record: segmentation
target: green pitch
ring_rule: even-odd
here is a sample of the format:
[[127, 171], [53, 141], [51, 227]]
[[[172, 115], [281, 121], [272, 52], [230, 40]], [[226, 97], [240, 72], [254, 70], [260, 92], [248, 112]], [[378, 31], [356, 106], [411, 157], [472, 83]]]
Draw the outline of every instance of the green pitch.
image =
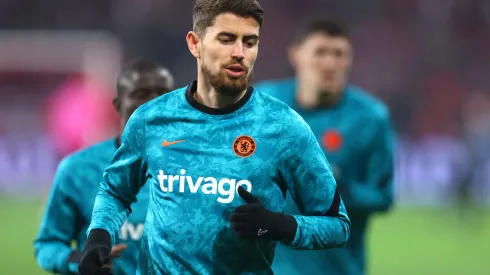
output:
[[[377, 217], [372, 225], [369, 240], [370, 255], [369, 262], [370, 275], [410, 275], [414, 274], [427, 275], [437, 274], [452, 275], [466, 274], [477, 275], [490, 274], [490, 260], [489, 256], [490, 244], [490, 210], [477, 212], [470, 216], [466, 215], [464, 220], [458, 220], [453, 211], [426, 209], [398, 209], [389, 215]], [[22, 201], [10, 199], [0, 198], [0, 217], [2, 217], [0, 240], [2, 247], [0, 251], [0, 274], [11, 275], [39, 275], [46, 274], [39, 269], [35, 261], [32, 243], [39, 225], [42, 205], [40, 201]]]

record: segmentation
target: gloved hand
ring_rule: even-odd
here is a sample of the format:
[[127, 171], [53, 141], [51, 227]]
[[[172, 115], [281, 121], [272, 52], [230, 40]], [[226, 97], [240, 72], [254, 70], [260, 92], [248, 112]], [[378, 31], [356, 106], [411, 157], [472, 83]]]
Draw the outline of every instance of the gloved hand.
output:
[[276, 241], [282, 241], [289, 244], [294, 238], [297, 228], [297, 223], [294, 217], [280, 213], [267, 210], [257, 198], [241, 186], [239, 186], [237, 191], [241, 198], [245, 200], [246, 204], [237, 207], [234, 212], [230, 217], [231, 228], [240, 238], [245, 239], [267, 238]]
[[78, 269], [81, 275], [112, 275], [110, 268], [102, 266], [109, 264], [111, 259], [111, 238], [108, 232], [102, 229], [94, 229], [90, 231]]
[[67, 263], [68, 274], [78, 274], [78, 266], [83, 255], [83, 253], [78, 251], [75, 251], [75, 250], [69, 255]]

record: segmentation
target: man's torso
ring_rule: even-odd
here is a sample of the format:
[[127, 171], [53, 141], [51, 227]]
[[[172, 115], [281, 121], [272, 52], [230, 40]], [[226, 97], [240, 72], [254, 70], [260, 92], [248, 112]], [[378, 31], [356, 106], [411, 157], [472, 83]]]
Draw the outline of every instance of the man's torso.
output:
[[[254, 93], [249, 101], [241, 109], [227, 115], [211, 115], [197, 111], [185, 101], [182, 89], [171, 93], [154, 108], [147, 109], [145, 152], [143, 158], [148, 162], [147, 183], [150, 187], [151, 198], [145, 232], [147, 251], [143, 255], [142, 265], [154, 265], [153, 270], [170, 271], [174, 274], [191, 272], [197, 274], [270, 274], [270, 268], [267, 259], [271, 260], [274, 246], [273, 242], [263, 241], [259, 242], [239, 240], [230, 230], [229, 217], [236, 207], [245, 203], [236, 192], [237, 185], [242, 185], [261, 201], [269, 211], [283, 212], [285, 204], [284, 197], [286, 188], [278, 177], [278, 168], [284, 148], [292, 137], [282, 132], [284, 124], [280, 123], [281, 115], [289, 116], [290, 110], [283, 104], [267, 96]], [[277, 110], [267, 105], [272, 100], [285, 108]], [[173, 109], [165, 109], [165, 106], [173, 106]]]

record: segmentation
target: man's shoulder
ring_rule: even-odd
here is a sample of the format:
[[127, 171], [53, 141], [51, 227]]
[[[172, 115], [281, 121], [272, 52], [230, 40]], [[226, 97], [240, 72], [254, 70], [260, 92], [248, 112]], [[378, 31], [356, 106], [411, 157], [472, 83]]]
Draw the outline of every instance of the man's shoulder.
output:
[[367, 117], [376, 120], [383, 119], [387, 119], [389, 116], [389, 109], [387, 105], [379, 98], [374, 95], [368, 91], [362, 88], [349, 83], [347, 91], [349, 94], [349, 105], [354, 105], [357, 109], [362, 111]]
[[98, 186], [98, 184], [105, 168], [109, 165], [113, 155], [116, 151], [116, 140], [113, 138], [98, 143], [88, 147], [81, 149], [66, 156], [61, 160], [58, 166], [55, 178], [57, 178], [54, 183], [65, 192], [69, 194], [79, 192], [84, 194], [93, 190], [94, 186]]
[[268, 80], [256, 83], [253, 87], [259, 92], [267, 94], [272, 96], [288, 104], [291, 104], [291, 102], [295, 97], [295, 92], [296, 82], [294, 78], [284, 78], [286, 79]]
[[260, 105], [266, 110], [263, 113], [270, 117], [277, 125], [280, 125], [280, 127], [286, 136], [290, 134], [295, 135], [304, 134], [305, 130], [309, 129], [307, 122], [292, 108], [284, 102], [268, 94], [262, 93], [258, 90], [258, 94], [261, 100]]
[[187, 86], [186, 87], [182, 87], [174, 90], [170, 92], [164, 94], [154, 99], [143, 104], [137, 108], [131, 117], [141, 118], [154, 116], [157, 114], [167, 112], [173, 112], [176, 108], [180, 108], [182, 103], [185, 98], [185, 93]]
[[289, 104], [288, 104], [282, 100], [268, 93], [265, 93], [259, 90], [255, 91], [257, 97], [258, 97], [260, 105], [264, 108], [269, 112], [271, 112], [276, 116], [280, 115], [285, 116], [296, 116], [296, 112], [291, 108]]
[[273, 79], [265, 80], [258, 82], [253, 85], [254, 88], [259, 89], [279, 89], [290, 86], [295, 85], [295, 78], [282, 78], [280, 79]]
[[185, 98], [185, 92], [187, 87], [183, 87], [162, 95], [152, 100], [141, 105], [135, 110], [126, 124], [125, 128], [132, 130], [130, 131], [124, 131], [123, 136], [127, 136], [130, 132], [134, 134], [140, 132], [144, 132], [148, 123], [152, 121], [154, 118], [172, 116], [179, 112], [184, 106]]
[[107, 159], [112, 157], [116, 150], [116, 142], [115, 138], [111, 138], [82, 149], [80, 149], [64, 157], [61, 161], [59, 165], [62, 168], [69, 168], [76, 167], [80, 168], [80, 166], [88, 162], [92, 162], [95, 160]]

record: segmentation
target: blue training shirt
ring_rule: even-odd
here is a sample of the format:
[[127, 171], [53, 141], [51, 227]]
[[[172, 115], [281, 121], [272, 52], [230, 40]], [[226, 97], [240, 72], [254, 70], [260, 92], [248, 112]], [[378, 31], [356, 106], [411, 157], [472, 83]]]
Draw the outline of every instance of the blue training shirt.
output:
[[[355, 275], [366, 274], [365, 235], [369, 225], [369, 219], [373, 213], [386, 211], [391, 207], [393, 200], [393, 157], [394, 135], [392, 128], [388, 109], [385, 104], [357, 86], [349, 85], [344, 89], [341, 99], [335, 106], [323, 109], [305, 110], [300, 108], [296, 101], [296, 79], [285, 79], [276, 81], [265, 81], [254, 86], [257, 90], [273, 96], [287, 104], [302, 116], [311, 128], [314, 135], [320, 144], [333, 169], [344, 202], [351, 221], [351, 236], [344, 248], [326, 251], [292, 251], [283, 246], [277, 247], [273, 269], [276, 274], [314, 274]], [[298, 213], [298, 209], [293, 200], [287, 200], [287, 213]]]
[[236, 207], [245, 203], [235, 190], [240, 184], [259, 199], [268, 210], [282, 212], [285, 208], [285, 196], [287, 189], [305, 216], [295, 215], [298, 227], [294, 240], [287, 245], [291, 249], [326, 249], [342, 246], [348, 238], [350, 224], [329, 165], [324, 154], [309, 127], [300, 116], [279, 100], [249, 88], [246, 93], [236, 104], [224, 109], [213, 109], [198, 103], [194, 98], [197, 82], [193, 84], [164, 95], [139, 107], [129, 120], [122, 137], [122, 144], [104, 175], [104, 180], [96, 199], [92, 220], [89, 230], [99, 228], [107, 230], [113, 239], [117, 238], [119, 228], [130, 211], [139, 189], [146, 183], [150, 188], [150, 202], [145, 227], [140, 267], [141, 274], [271, 274], [270, 264], [273, 260], [275, 241], [240, 240], [230, 229], [229, 217]]
[[[97, 144], [69, 155], [60, 162], [52, 186], [38, 235], [34, 243], [36, 259], [41, 268], [49, 272], [65, 274], [78, 274], [78, 263], [87, 238], [86, 231], [90, 223], [95, 200], [105, 168], [109, 165], [117, 148], [117, 142], [115, 138]], [[113, 271], [115, 275], [126, 274], [135, 275], [141, 245], [140, 241], [147, 211], [149, 195], [148, 189], [144, 186], [137, 198], [138, 202], [133, 205], [133, 212], [120, 226], [121, 233], [116, 241], [118, 243], [126, 243], [127, 247], [113, 263]], [[75, 241], [76, 247], [71, 247], [72, 241]]]

